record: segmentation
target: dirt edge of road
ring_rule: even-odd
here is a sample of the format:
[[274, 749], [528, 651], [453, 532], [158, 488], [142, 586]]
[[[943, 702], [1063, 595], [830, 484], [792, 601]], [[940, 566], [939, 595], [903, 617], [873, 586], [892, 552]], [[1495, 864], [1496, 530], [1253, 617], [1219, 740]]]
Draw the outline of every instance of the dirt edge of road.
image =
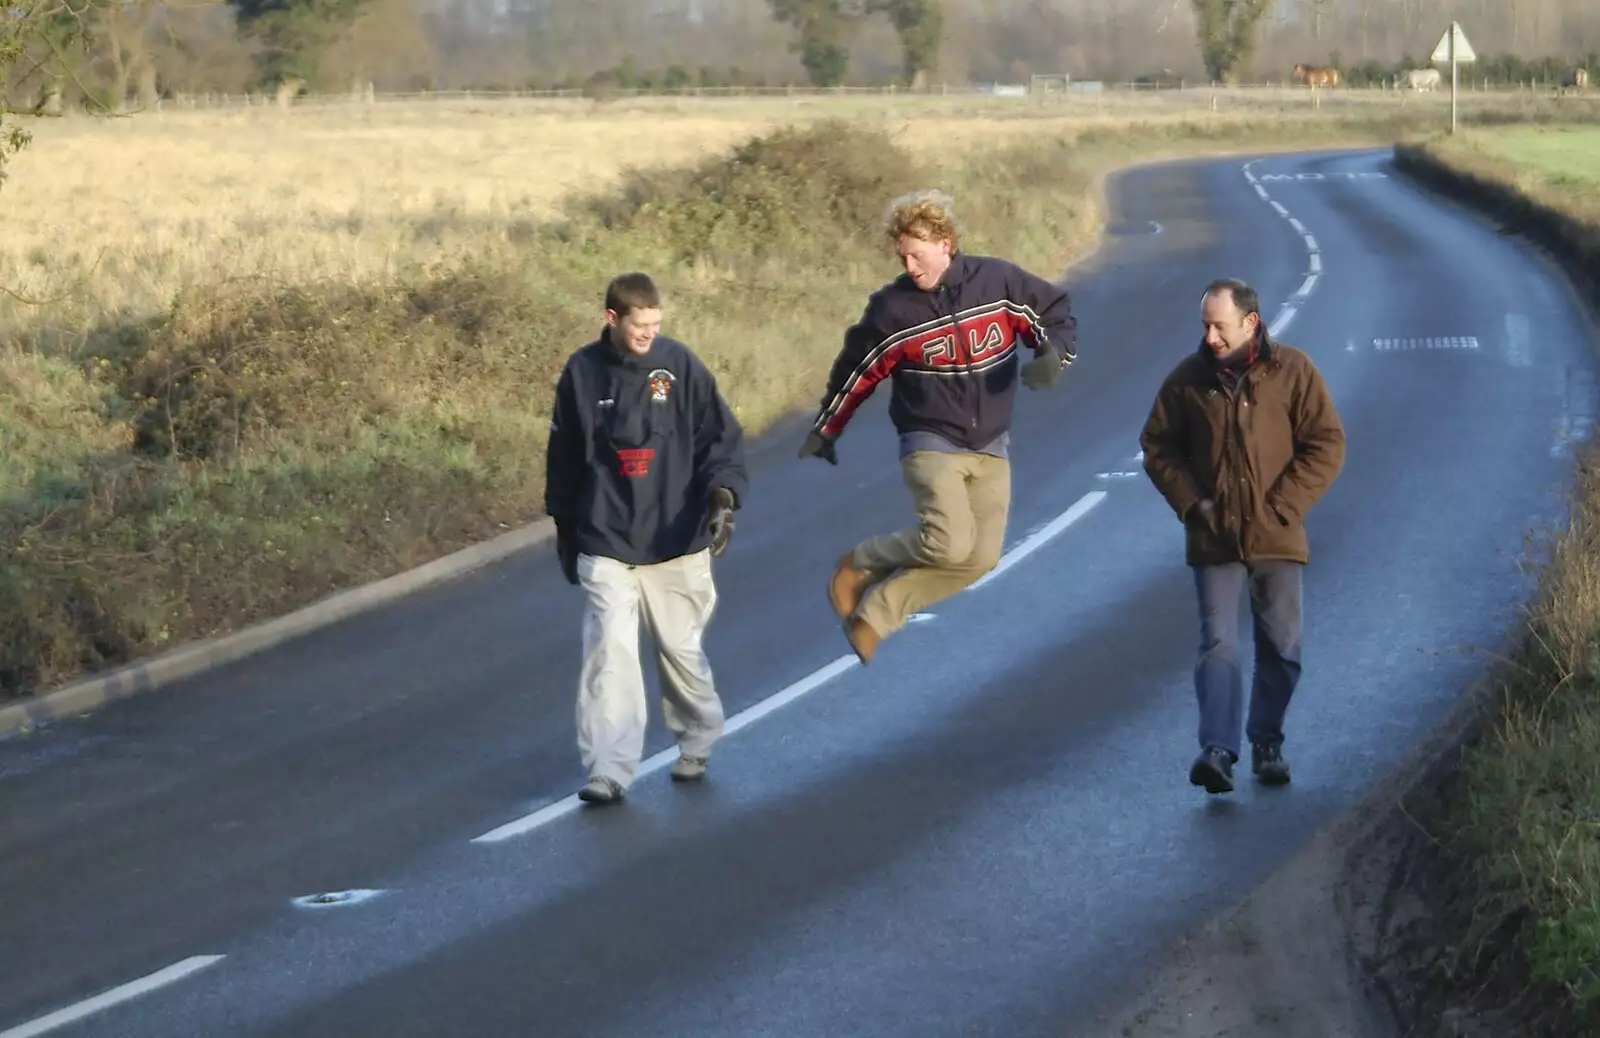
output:
[[1295, 856], [1247, 897], [1177, 940], [1133, 999], [1082, 1032], [1068, 1026], [1065, 1034], [1096, 1038], [1393, 1038], [1403, 1035], [1482, 1038], [1507, 1032], [1476, 1029], [1470, 1012], [1460, 1006], [1445, 1010], [1442, 1021], [1421, 1028], [1412, 1018], [1421, 1002], [1437, 1006], [1443, 993], [1413, 991], [1418, 978], [1428, 975], [1444, 937], [1431, 931], [1424, 890], [1431, 838], [1425, 828], [1461, 752], [1483, 729], [1494, 704], [1488, 677], [1465, 693], [1446, 720], [1394, 772], [1334, 822], [1318, 831]]

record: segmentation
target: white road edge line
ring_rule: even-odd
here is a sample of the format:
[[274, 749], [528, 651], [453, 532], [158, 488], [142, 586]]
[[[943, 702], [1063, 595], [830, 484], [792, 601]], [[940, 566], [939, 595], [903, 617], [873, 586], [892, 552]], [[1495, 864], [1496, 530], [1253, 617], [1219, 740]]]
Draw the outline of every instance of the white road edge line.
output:
[[1309, 296], [1313, 289], [1319, 277], [1317, 274], [1309, 274], [1297, 292], [1296, 296], [1303, 299]]
[[1309, 271], [1314, 274], [1322, 273], [1322, 264], [1320, 252], [1310, 252], [1309, 259]]
[[131, 1000], [183, 979], [223, 959], [222, 954], [188, 958], [149, 975], [0, 1033], [0, 1038], [33, 1038], [84, 1018], [117, 1004]]
[[1270, 204], [1282, 217], [1289, 218], [1289, 212], [1281, 203], [1274, 200]]
[[1078, 521], [1108, 496], [1108, 491], [1096, 490], [1085, 494], [1066, 511], [1022, 541], [1005, 554], [995, 568], [968, 588], [968, 591], [975, 590], [995, 579], [1040, 548]]
[[1297, 218], [1290, 217], [1289, 222], [1295, 231], [1303, 235], [1307, 233], [1307, 229], [1304, 224], [1300, 222]]
[[[724, 730], [725, 737], [762, 718], [860, 664], [853, 654], [838, 659], [727, 720]], [[575, 793], [472, 839], [471, 843], [495, 843], [528, 833], [579, 808], [582, 804]], [[641, 763], [636, 772], [636, 778], [653, 773], [676, 761], [678, 754], [677, 747], [673, 746], [654, 754]]]
[[1307, 233], [1303, 237], [1308, 250], [1315, 252], [1321, 251], [1316, 240], [1311, 234]]
[[[724, 727], [725, 738], [822, 686], [859, 665], [859, 660], [852, 654], [839, 658], [728, 719]], [[1005, 553], [995, 569], [966, 590], [975, 590], [1039, 549], [1079, 520], [1109, 495], [1107, 491], [1097, 490], [1086, 494], [1064, 512]], [[582, 804], [575, 793], [472, 839], [475, 844], [496, 843], [525, 834], [578, 809]], [[635, 775], [642, 777], [675, 762], [679, 750], [673, 745], [640, 763]], [[8, 1032], [0, 1038], [14, 1038]]]
[[1269, 327], [1269, 333], [1275, 338], [1280, 337], [1295, 317], [1298, 307], [1287, 304], [1280, 312], [1275, 320]]
[[1265, 188], [1256, 183], [1255, 188], [1256, 193], [1264, 200], [1270, 198]]

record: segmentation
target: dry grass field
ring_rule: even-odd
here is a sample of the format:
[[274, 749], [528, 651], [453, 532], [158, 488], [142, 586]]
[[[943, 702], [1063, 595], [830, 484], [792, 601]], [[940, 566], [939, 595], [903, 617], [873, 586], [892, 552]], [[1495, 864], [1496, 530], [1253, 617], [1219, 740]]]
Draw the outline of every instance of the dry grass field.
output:
[[[1172, 93], [1100, 98], [823, 98], [378, 104], [151, 112], [120, 118], [37, 121], [33, 146], [14, 163], [0, 219], [0, 375], [0, 696], [27, 694], [189, 638], [215, 635], [539, 517], [548, 394], [563, 357], [595, 332], [602, 284], [620, 269], [649, 269], [669, 292], [668, 328], [706, 356], [751, 433], [815, 398], [843, 327], [895, 268], [874, 227], [891, 194], [931, 183], [954, 191], [972, 231], [968, 244], [1052, 272], [1092, 245], [1099, 220], [1096, 181], [1106, 169], [1142, 159], [1255, 148], [1381, 143], [1439, 126], [1439, 99], [1379, 94], [1280, 92]], [[1536, 97], [1469, 97], [1469, 120], [1548, 121], [1569, 110]]]
[[[895, 134], [916, 158], [937, 164], [986, 146], [1128, 125], [1201, 125], [1223, 134], [1230, 124], [1305, 115], [1408, 115], [1437, 106], [1439, 98], [1357, 91], [1326, 96], [1319, 110], [1306, 90], [1224, 91], [1213, 113], [1207, 91], [1032, 99], [1004, 98], [648, 99], [602, 104], [584, 101], [433, 102], [145, 113], [119, 119], [34, 120], [35, 145], [17, 160], [0, 215], [0, 284], [47, 307], [0, 298], [0, 327], [43, 320], [69, 333], [80, 333], [107, 314], [138, 315], [161, 309], [181, 287], [225, 277], [263, 276], [292, 281], [331, 277], [366, 282], [511, 241], [556, 214], [571, 194], [604, 192], [617, 184], [624, 168], [680, 166], [781, 126], [841, 117]], [[1474, 95], [1466, 107], [1535, 114], [1540, 106], [1526, 97]]]

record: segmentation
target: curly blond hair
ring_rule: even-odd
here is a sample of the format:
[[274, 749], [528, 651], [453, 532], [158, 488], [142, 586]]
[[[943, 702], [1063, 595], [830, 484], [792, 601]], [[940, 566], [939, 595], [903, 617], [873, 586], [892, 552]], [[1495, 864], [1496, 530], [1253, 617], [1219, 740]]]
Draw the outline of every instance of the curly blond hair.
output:
[[910, 193], [895, 199], [888, 206], [885, 221], [885, 233], [891, 245], [907, 234], [920, 240], [934, 242], [948, 238], [952, 245], [952, 253], [958, 251], [961, 231], [955, 212], [953, 197], [941, 191], [928, 189]]

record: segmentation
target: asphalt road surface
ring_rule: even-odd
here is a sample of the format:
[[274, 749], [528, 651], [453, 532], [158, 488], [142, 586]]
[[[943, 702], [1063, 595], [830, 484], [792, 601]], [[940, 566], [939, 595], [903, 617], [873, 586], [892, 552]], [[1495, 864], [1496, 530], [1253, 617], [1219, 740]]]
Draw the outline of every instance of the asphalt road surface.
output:
[[[822, 592], [831, 563], [854, 540], [910, 520], [881, 398], [860, 415], [840, 444], [841, 467], [794, 459], [798, 428], [754, 455], [752, 491], [719, 576], [722, 601], [708, 647], [735, 724], [702, 787], [676, 787], [658, 765], [619, 808], [577, 810], [573, 712], [580, 601], [546, 549], [175, 688], [0, 747], [0, 1035], [356, 1035], [1069, 1035], [1138, 979], [1167, 940], [1249, 890], [1408, 751], [1483, 666], [1527, 590], [1518, 562], [1527, 532], [1558, 515], [1576, 438], [1595, 415], [1593, 335], [1561, 282], [1524, 246], [1400, 181], [1382, 151], [1172, 165], [1132, 172], [1113, 183], [1117, 218], [1105, 250], [1072, 278], [1082, 358], [1051, 393], [1018, 395], [1011, 547], [1000, 571], [886, 642], [872, 668], [855, 665]], [[1312, 517], [1304, 675], [1287, 730], [1294, 785], [1265, 791], [1244, 776], [1232, 798], [1212, 799], [1186, 782], [1195, 745], [1191, 671], [1198, 629], [1180, 527], [1140, 472], [1137, 435], [1160, 378], [1197, 341], [1201, 287], [1221, 274], [1250, 279], [1284, 340], [1308, 350], [1327, 377], [1349, 432], [1347, 469]], [[378, 892], [330, 906], [301, 907], [293, 899], [343, 889]], [[648, 753], [671, 754], [655, 702]]]

